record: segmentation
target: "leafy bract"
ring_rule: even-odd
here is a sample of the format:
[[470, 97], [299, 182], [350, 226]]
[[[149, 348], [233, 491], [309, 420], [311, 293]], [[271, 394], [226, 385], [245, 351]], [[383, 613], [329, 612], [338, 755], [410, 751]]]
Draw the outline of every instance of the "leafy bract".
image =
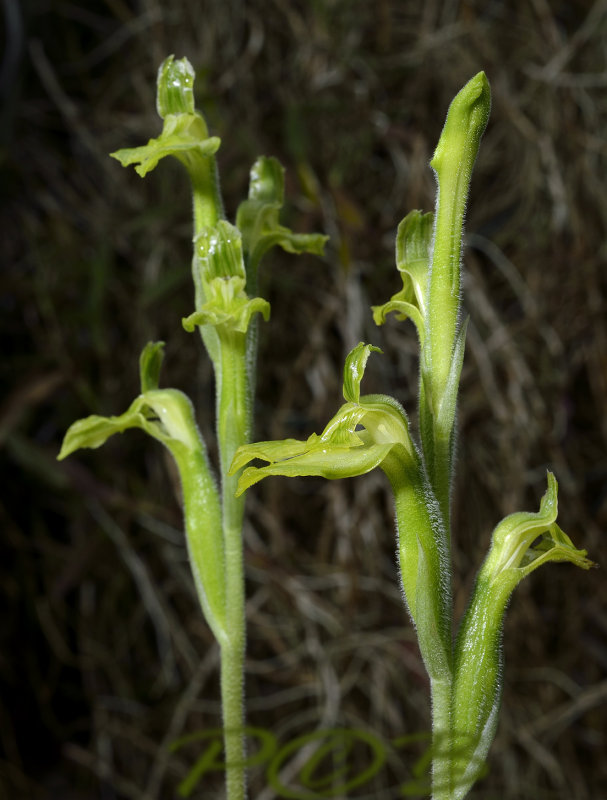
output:
[[196, 423], [192, 404], [185, 394], [175, 389], [158, 389], [158, 382], [163, 353], [163, 342], [149, 342], [140, 356], [140, 372], [142, 392], [122, 415], [104, 417], [93, 415], [73, 423], [66, 433], [58, 458], [62, 460], [80, 448], [99, 448], [112, 436], [130, 429], [141, 429], [167, 447], [174, 459], [180, 475], [187, 535], [186, 539], [193, 573], [204, 614], [219, 641], [225, 640], [226, 632], [225, 611], [226, 607], [225, 558], [222, 536], [220, 503], [216, 484], [207, 458], [206, 449]]

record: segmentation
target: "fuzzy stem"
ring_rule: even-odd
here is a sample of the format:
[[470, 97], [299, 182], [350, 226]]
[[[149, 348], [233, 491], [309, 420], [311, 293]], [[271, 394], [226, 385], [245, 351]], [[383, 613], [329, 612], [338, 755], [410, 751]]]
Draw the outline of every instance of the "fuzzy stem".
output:
[[227, 799], [242, 800], [246, 797], [245, 754], [244, 728], [245, 724], [244, 695], [244, 660], [246, 635], [242, 529], [244, 512], [244, 497], [235, 497], [238, 476], [227, 476], [236, 448], [250, 440], [250, 395], [247, 377], [245, 335], [236, 333], [221, 338], [220, 369], [216, 370], [217, 390], [217, 426], [222, 478], [222, 500], [226, 587], [226, 620], [227, 638], [221, 649], [221, 687], [225, 748]]
[[[245, 600], [242, 533], [244, 511], [244, 498], [235, 498], [237, 476], [227, 475], [236, 448], [250, 440], [250, 422], [251, 412], [250, 389], [246, 366], [244, 335], [236, 333], [219, 336], [215, 328], [204, 326], [199, 329], [215, 368], [216, 390], [216, 424], [220, 461], [223, 537], [225, 561], [226, 611], [226, 636], [220, 640], [221, 652], [220, 676], [226, 771], [226, 800], [246, 800], [245, 746], [244, 665], [246, 637]], [[207, 158], [203, 169], [191, 173], [193, 190], [194, 230], [196, 237], [206, 228], [215, 226], [223, 215], [223, 211], [215, 160]], [[202, 306], [204, 293], [198, 271], [195, 263], [193, 271], [196, 291], [196, 308]]]
[[452, 744], [452, 680], [448, 678], [443, 680], [431, 680], [432, 712], [432, 800], [451, 800]]

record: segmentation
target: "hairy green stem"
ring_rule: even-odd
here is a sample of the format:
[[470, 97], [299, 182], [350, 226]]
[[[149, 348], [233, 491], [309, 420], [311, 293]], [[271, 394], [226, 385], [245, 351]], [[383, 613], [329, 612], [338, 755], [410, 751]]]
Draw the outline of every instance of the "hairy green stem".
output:
[[452, 679], [449, 677], [441, 680], [431, 680], [432, 720], [432, 800], [451, 800], [452, 744], [452, 698], [453, 684]]
[[244, 497], [235, 497], [238, 476], [229, 476], [227, 473], [237, 448], [250, 440], [251, 401], [247, 376], [244, 334], [235, 333], [221, 338], [221, 364], [216, 373], [217, 387], [217, 426], [222, 478], [222, 511], [225, 557], [226, 599], [226, 639], [221, 648], [221, 688], [225, 751], [227, 800], [243, 800], [246, 796], [245, 752], [244, 667], [246, 631], [242, 528], [244, 512]]
[[215, 157], [208, 156], [203, 158], [205, 163], [189, 173], [192, 181], [193, 197], [194, 232], [195, 236], [206, 227], [213, 227], [223, 215], [223, 206], [219, 190], [219, 185]]

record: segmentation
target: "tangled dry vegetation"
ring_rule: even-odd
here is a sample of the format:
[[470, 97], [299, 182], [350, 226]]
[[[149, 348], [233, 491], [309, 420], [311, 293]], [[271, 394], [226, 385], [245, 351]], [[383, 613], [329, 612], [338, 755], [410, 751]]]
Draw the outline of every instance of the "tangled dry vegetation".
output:
[[[362, 339], [382, 346], [385, 356], [370, 361], [366, 389], [395, 395], [412, 411], [417, 369], [414, 331], [395, 322], [375, 329], [369, 309], [397, 290], [392, 246], [397, 223], [410, 208], [432, 209], [434, 186], [428, 164], [450, 98], [473, 73], [484, 68], [492, 84], [494, 107], [473, 180], [467, 224], [466, 302], [471, 318], [460, 405], [459, 477], [454, 506], [456, 597], [460, 613], [495, 523], [513, 509], [536, 509], [548, 465], [559, 476], [562, 527], [601, 564], [606, 562], [607, 503], [606, 140], [606, 2], [518, 0], [514, 2], [359, 0], [228, 0], [31, 2], [6, 27], [18, 57], [4, 68], [5, 119], [1, 130], [3, 395], [0, 425], [4, 452], [0, 741], [0, 795], [15, 798], [160, 800], [171, 796], [200, 751], [192, 747], [171, 755], [167, 745], [184, 734], [219, 724], [216, 647], [200, 616], [186, 561], [176, 481], [158, 446], [135, 434], [57, 466], [54, 459], [66, 426], [86, 413], [121, 413], [137, 390], [137, 356], [148, 339], [167, 340], [165, 383], [184, 389], [197, 405], [206, 442], [212, 442], [212, 375], [194, 338], [180, 330], [180, 318], [191, 311], [189, 202], [186, 180], [177, 165], [165, 165], [143, 182], [105, 154], [145, 140], [160, 128], [154, 109], [155, 70], [166, 54], [186, 55], [198, 69], [198, 104], [223, 142], [219, 158], [228, 215], [246, 191], [248, 168], [258, 154], [277, 155], [287, 168], [288, 220], [295, 230], [323, 230], [332, 237], [325, 260], [274, 255], [262, 278], [262, 292], [272, 301], [272, 319], [263, 331], [256, 438], [302, 437], [321, 429], [340, 403], [341, 364], [350, 347]], [[392, 513], [381, 474], [345, 482], [270, 479], [250, 493], [246, 548], [249, 633], [247, 671], [250, 723], [273, 731], [284, 742], [323, 726], [366, 729], [385, 739], [429, 728], [427, 685], [396, 581]], [[585, 575], [564, 566], [540, 571], [519, 589], [507, 618], [504, 709], [487, 776], [470, 797], [588, 800], [607, 795], [607, 658], [606, 585], [600, 570]], [[412, 749], [349, 797], [395, 798], [420, 751]], [[259, 769], [251, 771], [251, 797], [261, 800], [277, 797]], [[220, 796], [213, 777], [200, 797]]]

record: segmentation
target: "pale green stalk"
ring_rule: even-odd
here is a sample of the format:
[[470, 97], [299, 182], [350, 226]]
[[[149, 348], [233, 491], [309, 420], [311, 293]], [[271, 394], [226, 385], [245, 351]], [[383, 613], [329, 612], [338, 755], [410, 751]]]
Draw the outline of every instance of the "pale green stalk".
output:
[[244, 498], [236, 496], [237, 478], [226, 475], [237, 448], [250, 440], [250, 415], [251, 406], [245, 358], [244, 336], [238, 334], [221, 343], [221, 369], [216, 371], [217, 391], [217, 432], [219, 445], [222, 480], [222, 512], [226, 570], [226, 639], [222, 646], [221, 675], [221, 692], [225, 750], [227, 799], [238, 800], [246, 795], [245, 755], [244, 662], [246, 639], [245, 597], [244, 586], [243, 537]]

